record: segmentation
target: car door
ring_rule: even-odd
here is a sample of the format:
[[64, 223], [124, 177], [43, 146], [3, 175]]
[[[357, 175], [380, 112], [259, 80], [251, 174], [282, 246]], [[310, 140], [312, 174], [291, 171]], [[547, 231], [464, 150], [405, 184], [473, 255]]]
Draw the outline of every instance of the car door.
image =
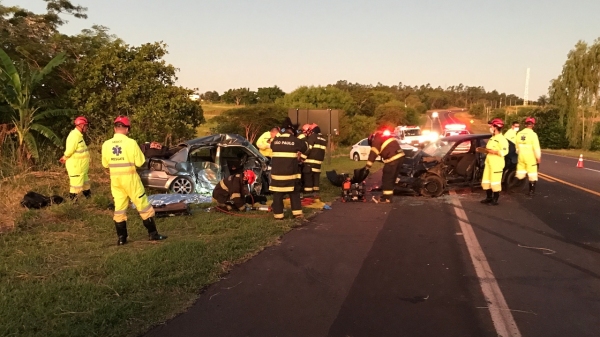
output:
[[368, 144], [368, 139], [363, 139], [359, 144], [360, 161], [361, 160], [367, 160], [370, 151], [370, 147]]

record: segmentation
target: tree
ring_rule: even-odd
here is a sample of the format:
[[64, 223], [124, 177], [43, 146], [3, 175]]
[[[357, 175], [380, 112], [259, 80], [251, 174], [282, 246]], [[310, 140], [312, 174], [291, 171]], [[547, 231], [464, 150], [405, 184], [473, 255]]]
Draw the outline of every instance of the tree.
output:
[[212, 119], [217, 126], [212, 130], [217, 133], [232, 133], [242, 135], [252, 143], [253, 143], [260, 134], [271, 129], [272, 127], [279, 126], [283, 120], [287, 115], [287, 109], [274, 104], [258, 104], [251, 106], [228, 110], [217, 116]]
[[318, 87], [312, 86], [311, 87], [303, 86], [277, 100], [278, 103], [288, 108], [315, 109], [340, 109], [345, 111], [349, 115], [354, 115], [357, 109], [355, 103], [350, 94], [332, 86], [325, 87], [319, 86]]
[[408, 125], [408, 120], [406, 110], [404, 103], [394, 100], [387, 103], [381, 105], [376, 108], [375, 113], [375, 118], [378, 126], [385, 126], [394, 128], [399, 125]]
[[12, 60], [4, 50], [0, 49], [0, 99], [8, 104], [7, 111], [18, 140], [18, 154], [21, 164], [26, 159], [39, 159], [38, 145], [32, 131], [50, 140], [57, 146], [61, 146], [61, 141], [51, 129], [41, 123], [51, 117], [66, 116], [74, 115], [75, 111], [63, 109], [57, 110], [45, 110], [43, 104], [35, 97], [35, 90], [41, 83], [44, 77], [51, 73], [53, 69], [65, 61], [65, 53], [57, 54], [42, 70], [32, 69], [27, 65], [21, 62], [21, 72], [19, 73]]
[[285, 96], [285, 92], [282, 90], [276, 85], [272, 87], [258, 88], [256, 95], [257, 99], [258, 103], [274, 103], [277, 99]]
[[255, 104], [256, 102], [256, 92], [248, 90], [250, 88], [239, 88], [237, 89], [229, 89], [228, 91], [224, 92], [222, 96], [221, 95], [221, 100], [226, 103], [234, 103], [238, 106], [244, 104], [244, 105]]
[[217, 102], [221, 100], [221, 96], [219, 95], [217, 91], [208, 91], [200, 95], [201, 100], [206, 101], [204, 102], [212, 103]]
[[548, 96], [545, 95], [540, 95], [537, 101], [537, 104], [541, 106], [546, 106], [544, 105], [548, 104]]
[[176, 69], [171, 65], [166, 63], [163, 59], [167, 52], [164, 43], [150, 43], [134, 47], [115, 41], [102, 47], [95, 53], [81, 59], [75, 69], [76, 86], [69, 93], [74, 106], [89, 118], [93, 126], [89, 132], [90, 136], [103, 139], [111, 133], [114, 118], [119, 115], [127, 115], [137, 122], [147, 127], [137, 129], [134, 124], [132, 132], [143, 139], [178, 139], [192, 135], [196, 126], [203, 121], [202, 109], [199, 104], [191, 101], [188, 96], [193, 91], [174, 86]]
[[569, 53], [560, 75], [552, 81], [549, 90], [550, 102], [558, 106], [561, 120], [566, 119], [566, 133], [570, 145], [586, 149], [590, 148], [595, 129], [594, 125], [598, 120], [598, 113], [600, 109], [600, 70], [600, 39], [597, 39], [592, 46], [580, 40]]

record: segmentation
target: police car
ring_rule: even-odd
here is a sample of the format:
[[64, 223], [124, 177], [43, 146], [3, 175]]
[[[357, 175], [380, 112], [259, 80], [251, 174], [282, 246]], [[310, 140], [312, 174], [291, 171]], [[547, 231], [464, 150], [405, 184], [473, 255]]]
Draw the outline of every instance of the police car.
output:
[[[359, 161], [368, 160], [369, 153], [371, 148], [368, 143], [368, 139], [365, 138], [353, 145], [350, 150], [349, 155], [350, 159], [355, 161]], [[399, 143], [401, 148], [405, 153], [410, 152], [414, 152], [419, 149], [415, 147], [407, 144], [402, 143], [397, 139]], [[381, 160], [379, 156], [375, 159], [378, 161]]]

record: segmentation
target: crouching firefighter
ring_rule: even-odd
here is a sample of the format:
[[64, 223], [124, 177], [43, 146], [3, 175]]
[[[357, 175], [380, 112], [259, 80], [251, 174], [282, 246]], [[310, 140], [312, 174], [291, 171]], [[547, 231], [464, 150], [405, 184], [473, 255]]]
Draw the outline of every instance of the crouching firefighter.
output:
[[313, 123], [314, 124], [305, 124], [302, 129], [303, 134], [305, 138], [298, 137], [307, 141], [308, 149], [307, 153], [301, 155], [303, 162], [302, 173], [303, 191], [304, 197], [313, 197], [319, 200], [320, 182], [321, 166], [325, 157], [326, 145], [326, 139], [324, 138], [318, 125]]
[[302, 208], [300, 196], [301, 182], [301, 175], [299, 163], [300, 156], [308, 151], [308, 146], [306, 142], [296, 137], [293, 125], [290, 123], [285, 123], [280, 130], [280, 134], [274, 138], [271, 144], [272, 156], [271, 184], [269, 188], [273, 195], [272, 209], [274, 214], [274, 218], [279, 220], [284, 218], [283, 209], [283, 199], [285, 194], [289, 194], [293, 217], [302, 217]]
[[224, 210], [246, 211], [246, 207], [245, 196], [250, 195], [247, 186], [253, 184], [256, 179], [255, 173], [251, 170], [245, 170], [244, 172], [235, 174], [221, 180], [215, 187], [212, 194], [213, 198], [217, 201], [217, 207]]
[[128, 117], [124, 116], [118, 116], [114, 122], [114, 137], [104, 142], [102, 146], [102, 165], [110, 170], [111, 188], [111, 192], [114, 199], [115, 209], [113, 217], [118, 238], [118, 245], [122, 245], [127, 243], [127, 219], [126, 212], [130, 200], [134, 204], [141, 217], [149, 235], [149, 240], [162, 240], [168, 237], [158, 234], [154, 219], [155, 213], [154, 209], [149, 202], [140, 178], [136, 171], [136, 167], [140, 167], [145, 163], [145, 158], [141, 150], [136, 141], [126, 136], [130, 129], [130, 122]]
[[487, 143], [486, 148], [486, 155], [484, 172], [483, 173], [481, 186], [486, 192], [486, 198], [480, 202], [482, 203], [492, 205], [498, 205], [498, 201], [501, 189], [502, 189], [502, 179], [505, 163], [505, 157], [508, 153], [509, 145], [507, 139], [502, 135], [501, 131], [504, 126], [504, 122], [500, 118], [496, 118], [488, 123], [490, 126], [490, 131], [493, 135]]
[[371, 148], [366, 165], [364, 169], [369, 170], [378, 156], [380, 156], [384, 164], [382, 180], [382, 187], [383, 193], [379, 201], [385, 203], [391, 203], [395, 184], [404, 159], [404, 153], [395, 137], [391, 134], [390, 130], [380, 131], [375, 132], [369, 136], [368, 143]]

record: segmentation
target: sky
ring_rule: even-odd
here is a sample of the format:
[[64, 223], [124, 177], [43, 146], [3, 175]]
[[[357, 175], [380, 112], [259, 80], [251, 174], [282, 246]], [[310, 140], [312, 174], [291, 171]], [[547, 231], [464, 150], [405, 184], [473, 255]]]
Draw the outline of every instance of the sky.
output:
[[[167, 44], [169, 53], [165, 59], [179, 69], [178, 84], [201, 92], [216, 90], [220, 94], [229, 89], [247, 87], [252, 90], [276, 85], [288, 93], [300, 86], [333, 84], [339, 80], [362, 84], [415, 85], [429, 84], [434, 87], [456, 85], [483, 86], [487, 91], [494, 90], [524, 97], [526, 70], [530, 68], [529, 99], [534, 100], [547, 93], [550, 81], [559, 75], [568, 53], [580, 39], [589, 43], [600, 37], [600, 0], [502, 0], [305, 0], [299, 1], [267, 0], [73, 0], [71, 2], [88, 8], [88, 20], [66, 17], [70, 22], [61, 29], [63, 33], [74, 34], [95, 24], [109, 27], [110, 31], [132, 46], [160, 40]], [[41, 0], [0, 0], [5, 5], [17, 5], [35, 12], [43, 12], [46, 4]]]

